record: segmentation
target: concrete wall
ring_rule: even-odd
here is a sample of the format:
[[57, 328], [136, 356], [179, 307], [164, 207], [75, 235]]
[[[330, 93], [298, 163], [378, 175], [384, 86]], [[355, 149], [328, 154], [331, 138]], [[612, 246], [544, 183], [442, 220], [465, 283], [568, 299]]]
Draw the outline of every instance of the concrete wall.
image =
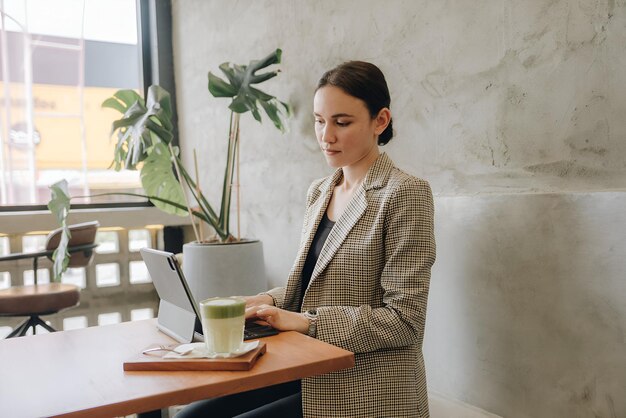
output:
[[173, 1], [175, 65], [181, 140], [188, 162], [193, 148], [197, 148], [203, 187], [216, 199], [221, 187], [228, 123], [227, 100], [211, 98], [206, 89], [208, 72], [224, 61], [247, 63], [281, 46], [283, 50], [282, 74], [261, 87], [294, 105], [295, 111], [288, 134], [282, 135], [267, 122], [259, 126], [248, 113], [242, 120], [242, 234], [264, 241], [267, 271], [271, 285], [283, 284], [297, 250], [306, 189], [311, 180], [329, 173], [313, 135], [312, 93], [321, 72], [347, 59], [371, 60], [382, 68], [390, 85], [396, 137], [384, 150], [406, 171], [429, 180], [435, 193], [438, 258], [433, 273], [425, 347], [429, 386], [434, 391], [506, 417], [626, 417], [626, 244], [626, 123], [626, 5], [623, 0], [451, 1], [293, 0], [255, 1]]

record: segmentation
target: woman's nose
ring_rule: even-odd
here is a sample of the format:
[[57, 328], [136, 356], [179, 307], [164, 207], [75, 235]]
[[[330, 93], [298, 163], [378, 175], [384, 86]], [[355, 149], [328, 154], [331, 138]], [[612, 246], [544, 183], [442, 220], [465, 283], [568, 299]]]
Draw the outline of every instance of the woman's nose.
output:
[[322, 134], [322, 142], [329, 143], [334, 143], [336, 139], [335, 138], [334, 133], [331, 128], [328, 125], [323, 129]]

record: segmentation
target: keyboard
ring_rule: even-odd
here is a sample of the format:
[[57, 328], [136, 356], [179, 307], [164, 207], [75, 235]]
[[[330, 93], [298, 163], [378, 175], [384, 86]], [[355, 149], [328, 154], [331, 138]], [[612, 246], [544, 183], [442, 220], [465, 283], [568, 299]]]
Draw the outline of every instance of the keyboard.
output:
[[256, 339], [278, 334], [280, 332], [269, 325], [265, 324], [260, 324], [254, 321], [246, 321], [244, 332], [244, 340]]

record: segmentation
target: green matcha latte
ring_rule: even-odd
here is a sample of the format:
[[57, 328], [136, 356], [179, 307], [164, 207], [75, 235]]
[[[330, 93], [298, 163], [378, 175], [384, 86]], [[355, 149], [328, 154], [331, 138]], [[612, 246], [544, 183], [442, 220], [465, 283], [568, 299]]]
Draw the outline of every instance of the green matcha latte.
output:
[[234, 352], [240, 347], [243, 341], [243, 335], [245, 320], [245, 300], [240, 298], [232, 297], [217, 297], [207, 299], [200, 302], [200, 308], [202, 319], [203, 331], [207, 348], [210, 353], [217, 353], [222, 354]]

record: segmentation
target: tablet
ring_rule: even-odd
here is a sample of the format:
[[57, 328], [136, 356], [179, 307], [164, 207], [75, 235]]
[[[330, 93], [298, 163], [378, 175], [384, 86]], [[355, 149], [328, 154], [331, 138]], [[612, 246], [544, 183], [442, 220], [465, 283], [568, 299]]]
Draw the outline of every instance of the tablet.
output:
[[[194, 341], [203, 341], [202, 328], [199, 311], [199, 305], [191, 292], [177, 259], [173, 253], [146, 248], [142, 248], [140, 252], [148, 270], [160, 299], [157, 322], [157, 326], [161, 331], [182, 343], [186, 343]], [[259, 321], [246, 321], [244, 332], [244, 340], [255, 339], [277, 334], [279, 331], [265, 323], [259, 323]]]
[[160, 330], [178, 341], [188, 343], [193, 341], [197, 331], [202, 329], [201, 325], [198, 307], [190, 291], [177, 260], [173, 253], [146, 248], [142, 248], [140, 252], [160, 298], [157, 325]]

